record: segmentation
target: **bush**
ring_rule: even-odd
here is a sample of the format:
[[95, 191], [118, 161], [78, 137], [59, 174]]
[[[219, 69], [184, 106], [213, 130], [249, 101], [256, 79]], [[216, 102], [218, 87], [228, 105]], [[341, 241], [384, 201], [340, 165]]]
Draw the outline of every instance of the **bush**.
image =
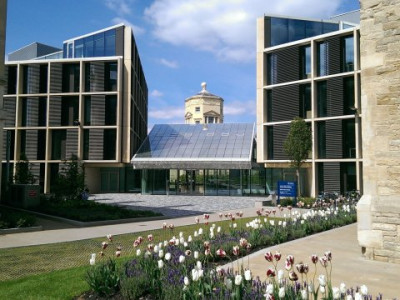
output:
[[17, 211], [10, 209], [0, 207], [0, 229], [17, 228], [34, 226], [36, 223], [36, 217], [32, 215], [22, 212]]
[[96, 292], [100, 296], [104, 296], [108, 297], [118, 292], [120, 288], [120, 276], [114, 260], [110, 259], [109, 260], [98, 265], [90, 268], [87, 273], [86, 280], [92, 290]]

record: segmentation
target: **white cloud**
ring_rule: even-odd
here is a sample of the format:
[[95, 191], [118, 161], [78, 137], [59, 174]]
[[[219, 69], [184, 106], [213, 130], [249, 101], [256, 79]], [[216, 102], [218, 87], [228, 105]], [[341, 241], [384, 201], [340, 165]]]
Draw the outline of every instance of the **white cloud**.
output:
[[131, 14], [131, 12], [130, 5], [132, 1], [128, 0], [105, 0], [105, 4], [109, 9], [114, 11], [115, 12], [119, 15], [127, 15]]
[[131, 23], [131, 22], [124, 18], [118, 17], [116, 17], [112, 19], [112, 23], [114, 24], [118, 24], [123, 23], [127, 26], [131, 27], [135, 36], [140, 35], [145, 33], [145, 29], [141, 27], [135, 25]]
[[185, 112], [183, 108], [179, 107], [166, 107], [162, 109], [150, 109], [149, 113], [149, 117], [155, 119], [167, 120], [178, 119], [179, 117], [179, 123], [183, 123], [184, 119]]
[[151, 91], [150, 94], [151, 97], [157, 97], [155, 98], [159, 97], [162, 97], [163, 95], [164, 94], [160, 91], [156, 89], [155, 89]]
[[253, 61], [255, 54], [256, 32], [256, 18], [261, 17], [265, 14], [276, 14], [303, 17], [325, 18], [334, 14], [344, 0], [332, 0], [328, 1], [314, 0], [276, 0], [272, 1], [260, 0], [215, 0], [211, 1], [197, 0], [156, 0], [145, 11], [145, 15], [154, 27], [153, 33], [157, 39], [178, 46], [188, 46], [198, 50], [212, 52], [221, 60], [240, 61]]
[[175, 61], [168, 60], [163, 58], [161, 58], [159, 62], [163, 65], [168, 67], [171, 68], [175, 69], [178, 68], [178, 63]]
[[224, 115], [233, 115], [233, 116], [246, 114], [249, 115], [255, 115], [256, 113], [256, 101], [244, 101], [246, 102], [238, 101], [232, 101], [234, 102], [226, 103], [224, 106]]

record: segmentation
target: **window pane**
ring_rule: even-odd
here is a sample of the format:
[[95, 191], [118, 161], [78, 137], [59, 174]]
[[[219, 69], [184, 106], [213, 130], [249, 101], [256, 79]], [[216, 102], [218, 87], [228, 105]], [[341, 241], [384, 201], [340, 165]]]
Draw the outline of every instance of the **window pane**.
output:
[[289, 19], [288, 24], [288, 41], [294, 41], [298, 40], [303, 39], [306, 37], [305, 30], [305, 21], [299, 20], [295, 20]]
[[117, 97], [116, 95], [112, 95], [110, 96], [106, 96], [105, 107], [105, 125], [116, 125], [117, 113]]
[[105, 51], [104, 55], [107, 56], [114, 56], [116, 51], [115, 38], [116, 40], [115, 31], [116, 30], [111, 30], [106, 32], [105, 33]]
[[322, 81], [317, 83], [317, 101], [318, 117], [326, 117], [327, 113], [327, 91], [326, 86], [327, 88], [326, 81]]
[[103, 159], [106, 160], [115, 160], [116, 158], [116, 130], [114, 129], [105, 129], [104, 132], [103, 151]]
[[94, 36], [94, 55], [95, 57], [104, 56], [104, 33], [100, 33]]
[[274, 46], [289, 42], [288, 41], [288, 21], [287, 19], [277, 18], [271, 18], [271, 46]]
[[75, 46], [74, 53], [74, 57], [77, 58], [83, 57], [84, 53], [84, 40], [82, 39], [78, 40], [77, 39], [74, 43], [74, 48]]
[[105, 66], [105, 91], [117, 91], [117, 74], [118, 66], [116, 62], [112, 62], [114, 63], [106, 63]]
[[343, 48], [344, 46], [343, 53], [343, 71], [346, 72], [353, 71], [354, 69], [354, 40], [353, 36], [351, 36], [343, 38]]
[[318, 45], [318, 60], [317, 64], [318, 72], [318, 76], [324, 76], [328, 75], [328, 58], [327, 51], [328, 53], [327, 44], [325, 43], [321, 43], [319, 44]]

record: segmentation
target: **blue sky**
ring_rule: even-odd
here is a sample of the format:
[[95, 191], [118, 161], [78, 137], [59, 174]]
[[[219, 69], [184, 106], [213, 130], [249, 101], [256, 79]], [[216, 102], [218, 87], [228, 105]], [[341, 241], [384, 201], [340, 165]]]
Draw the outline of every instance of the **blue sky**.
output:
[[201, 82], [206, 81], [208, 91], [224, 98], [225, 122], [255, 122], [256, 91], [255, 72], [255, 52], [256, 18], [266, 14], [271, 14], [320, 19], [359, 8], [359, 0], [70, 0], [66, 1], [42, 0], [8, 0], [8, 11], [6, 45], [6, 54], [36, 41], [61, 48], [64, 40], [104, 28], [122, 22], [133, 27], [149, 90], [149, 125], [164, 123], [184, 123], [184, 100], [201, 90]]

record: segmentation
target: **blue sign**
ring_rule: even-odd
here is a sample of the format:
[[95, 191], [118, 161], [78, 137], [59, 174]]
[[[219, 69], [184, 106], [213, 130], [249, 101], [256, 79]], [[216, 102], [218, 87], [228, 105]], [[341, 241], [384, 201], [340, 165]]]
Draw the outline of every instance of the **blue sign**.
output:
[[297, 195], [297, 183], [292, 181], [278, 181], [278, 197], [296, 197]]

